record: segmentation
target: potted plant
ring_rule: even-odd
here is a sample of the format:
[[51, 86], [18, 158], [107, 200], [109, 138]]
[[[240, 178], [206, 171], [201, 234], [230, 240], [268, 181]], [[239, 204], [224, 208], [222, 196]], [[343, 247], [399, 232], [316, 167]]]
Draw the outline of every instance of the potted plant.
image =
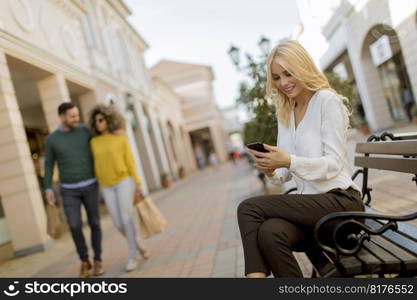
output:
[[370, 134], [370, 130], [367, 122], [366, 119], [365, 119], [358, 115], [355, 115], [351, 117], [350, 123], [351, 127], [355, 128], [360, 131], [363, 135], [368, 135]]
[[184, 178], [186, 175], [185, 170], [183, 166], [180, 166], [178, 170], [178, 175], [180, 179]]
[[359, 130], [360, 130], [362, 134], [367, 135], [371, 134], [370, 133], [370, 131], [367, 121], [364, 119], [362, 119], [359, 125]]
[[161, 176], [161, 183], [164, 189], [165, 188], [169, 188], [171, 186], [171, 182], [167, 173], [163, 173]]

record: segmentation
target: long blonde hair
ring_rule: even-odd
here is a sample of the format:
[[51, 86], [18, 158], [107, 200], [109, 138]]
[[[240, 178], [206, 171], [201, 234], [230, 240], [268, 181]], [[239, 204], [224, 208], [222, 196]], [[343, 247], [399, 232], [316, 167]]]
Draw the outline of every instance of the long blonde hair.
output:
[[330, 90], [337, 94], [344, 105], [347, 116], [352, 115], [348, 108], [349, 101], [347, 97], [339, 94], [331, 87], [327, 78], [315, 65], [312, 58], [305, 49], [298, 41], [292, 40], [285, 40], [276, 46], [270, 53], [267, 59], [267, 72], [266, 95], [267, 99], [269, 99], [276, 105], [276, 112], [278, 120], [288, 128], [290, 123], [290, 114], [295, 101], [296, 100], [290, 98], [276, 87], [272, 77], [272, 72], [271, 68], [274, 61], [278, 63], [289, 73], [301, 83], [303, 87], [311, 91]]

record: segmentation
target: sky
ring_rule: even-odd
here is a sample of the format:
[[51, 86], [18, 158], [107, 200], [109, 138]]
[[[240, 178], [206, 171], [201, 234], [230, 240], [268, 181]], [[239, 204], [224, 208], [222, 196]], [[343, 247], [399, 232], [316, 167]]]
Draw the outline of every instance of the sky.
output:
[[[254, 55], [261, 55], [262, 53], [258, 45], [261, 35], [271, 39], [271, 45], [275, 44], [282, 38], [290, 36], [300, 23], [296, 1], [280, 0], [215, 0], [207, 1], [185, 0], [125, 0], [133, 14], [128, 19], [148, 44], [149, 48], [145, 53], [146, 66], [151, 67], [163, 59], [192, 63], [208, 65], [212, 66], [215, 78], [214, 87], [216, 102], [220, 108], [232, 106], [238, 96], [239, 83], [244, 77], [236, 69], [227, 53], [232, 44], [241, 49], [241, 54], [248, 52]], [[245, 60], [242, 54], [240, 59], [244, 65]]]

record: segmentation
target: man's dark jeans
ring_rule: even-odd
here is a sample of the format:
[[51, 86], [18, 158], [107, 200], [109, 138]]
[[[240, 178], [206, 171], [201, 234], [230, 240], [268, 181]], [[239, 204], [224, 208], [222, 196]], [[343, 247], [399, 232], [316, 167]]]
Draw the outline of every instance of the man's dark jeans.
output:
[[83, 204], [86, 210], [89, 225], [91, 230], [91, 241], [94, 252], [94, 261], [101, 261], [101, 255], [102, 249], [101, 247], [102, 235], [100, 223], [99, 208], [99, 188], [97, 182], [85, 187], [73, 189], [63, 188], [61, 186], [61, 192], [63, 199], [64, 210], [70, 229], [72, 237], [75, 243], [78, 254], [82, 261], [88, 261], [88, 251], [82, 229], [81, 208], [81, 204]]

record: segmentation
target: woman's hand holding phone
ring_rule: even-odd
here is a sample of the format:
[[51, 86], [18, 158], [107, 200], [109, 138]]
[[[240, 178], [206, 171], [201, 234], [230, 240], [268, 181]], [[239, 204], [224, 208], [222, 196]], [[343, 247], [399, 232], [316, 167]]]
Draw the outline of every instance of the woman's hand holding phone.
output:
[[286, 168], [290, 168], [291, 159], [290, 154], [278, 147], [272, 146], [266, 144], [262, 144], [266, 151], [270, 151], [266, 153], [264, 152], [259, 152], [252, 149], [248, 147], [249, 149], [248, 151], [252, 154], [254, 159], [256, 163], [256, 167], [268, 176], [272, 176], [273, 171], [276, 169], [285, 167]]

